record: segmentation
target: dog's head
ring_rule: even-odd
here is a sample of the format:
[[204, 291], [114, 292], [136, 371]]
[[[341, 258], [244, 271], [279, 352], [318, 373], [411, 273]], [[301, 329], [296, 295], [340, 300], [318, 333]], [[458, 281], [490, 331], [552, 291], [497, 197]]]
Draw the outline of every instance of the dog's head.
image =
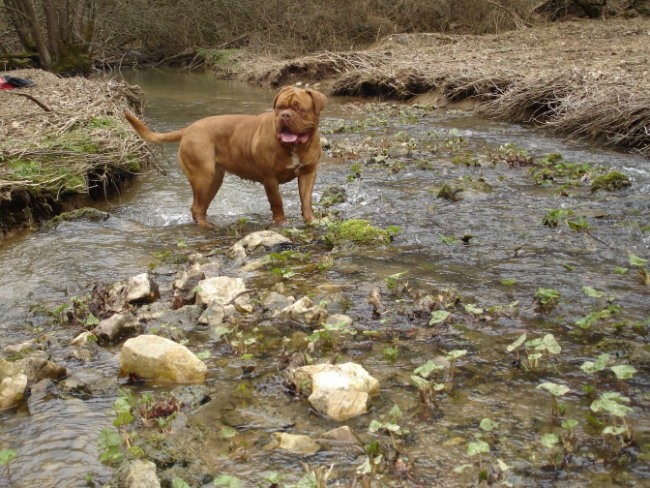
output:
[[276, 131], [277, 138], [283, 143], [296, 145], [310, 142], [312, 135], [318, 126], [320, 112], [325, 108], [327, 100], [324, 94], [312, 89], [305, 89], [289, 86], [281, 89], [276, 96], [274, 102], [274, 108]]

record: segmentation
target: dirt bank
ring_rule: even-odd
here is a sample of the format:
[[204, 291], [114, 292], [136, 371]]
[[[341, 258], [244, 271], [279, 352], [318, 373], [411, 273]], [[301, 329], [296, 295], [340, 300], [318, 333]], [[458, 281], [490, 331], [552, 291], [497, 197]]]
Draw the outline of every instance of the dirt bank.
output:
[[425, 100], [435, 106], [466, 100], [474, 101], [477, 110], [489, 116], [544, 125], [556, 131], [650, 154], [650, 18], [595, 20], [581, 20], [552, 24], [494, 35], [398, 34], [385, 38], [370, 50], [349, 52], [322, 52], [296, 59], [279, 61], [270, 59], [240, 60], [238, 76], [249, 81], [277, 85], [299, 81], [322, 82], [331, 94], [406, 100]]

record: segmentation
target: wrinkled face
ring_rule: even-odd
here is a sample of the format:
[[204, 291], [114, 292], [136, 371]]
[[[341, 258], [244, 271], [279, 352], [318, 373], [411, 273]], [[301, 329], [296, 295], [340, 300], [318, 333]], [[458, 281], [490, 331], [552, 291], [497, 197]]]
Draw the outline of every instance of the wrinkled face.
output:
[[292, 145], [305, 144], [310, 141], [314, 130], [318, 127], [319, 115], [326, 104], [326, 97], [321, 93], [311, 89], [304, 89], [293, 87], [285, 87], [277, 93], [274, 103], [274, 110], [276, 129], [276, 135], [282, 143]]

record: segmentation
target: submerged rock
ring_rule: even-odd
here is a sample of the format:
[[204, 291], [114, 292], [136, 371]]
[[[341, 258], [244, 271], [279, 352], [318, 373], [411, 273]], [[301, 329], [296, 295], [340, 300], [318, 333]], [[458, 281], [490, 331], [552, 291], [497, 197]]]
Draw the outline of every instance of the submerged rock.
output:
[[320, 446], [308, 436], [304, 435], [298, 435], [281, 432], [276, 432], [272, 434], [272, 441], [264, 448], [268, 450], [279, 449], [296, 454], [307, 455], [312, 455], [320, 450]]
[[323, 433], [317, 437], [318, 444], [324, 448], [330, 450], [340, 448], [347, 449], [351, 448], [355, 451], [362, 453], [364, 452], [363, 443], [350, 426], [345, 425]]
[[153, 335], [140, 335], [125, 342], [122, 348], [120, 359], [121, 374], [134, 375], [140, 378], [157, 381], [181, 383], [202, 383], [205, 379], [207, 371], [206, 365], [184, 346], [168, 339]]
[[191, 270], [182, 272], [180, 277], [173, 282], [172, 287], [174, 291], [173, 306], [176, 309], [188, 305], [194, 304], [196, 299], [196, 288], [200, 282], [206, 278], [205, 274], [203, 271], [191, 269]]
[[373, 377], [360, 365], [353, 363], [345, 363], [340, 365], [324, 364], [310, 365], [297, 368], [289, 373], [291, 381], [299, 388], [306, 384], [311, 386], [311, 392], [308, 399], [313, 408], [335, 420], [342, 421], [366, 413], [370, 397], [379, 393], [379, 382]]
[[156, 466], [152, 461], [134, 460], [122, 464], [117, 471], [118, 488], [160, 488], [160, 483], [157, 477], [156, 470]]

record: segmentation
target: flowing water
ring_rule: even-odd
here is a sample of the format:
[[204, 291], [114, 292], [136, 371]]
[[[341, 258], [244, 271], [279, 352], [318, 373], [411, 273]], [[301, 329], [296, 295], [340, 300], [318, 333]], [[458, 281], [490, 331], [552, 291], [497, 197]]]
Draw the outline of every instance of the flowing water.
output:
[[[329, 301], [330, 312], [344, 312], [354, 318], [357, 329], [380, 334], [384, 342], [356, 341], [348, 353], [381, 381], [383, 393], [369, 414], [348, 422], [357, 432], [366, 433], [370, 419], [386, 419], [393, 404], [405, 412], [399, 423], [412, 431], [400, 448], [413, 465], [403, 477], [386, 473], [386, 486], [464, 486], [475, 479], [471, 467], [454, 474], [453, 468], [476, 462], [466, 454], [466, 444], [479, 434], [478, 423], [488, 416], [500, 425], [485, 459], [503, 461], [511, 468], [502, 478], [517, 486], [643, 486], [650, 476], [647, 331], [649, 316], [648, 286], [642, 284], [628, 256], [650, 257], [650, 171], [647, 159], [570, 141], [527, 127], [480, 119], [466, 112], [331, 99], [321, 124], [332, 149], [323, 156], [316, 185], [315, 203], [328, 187], [345, 188], [346, 201], [333, 207], [340, 219], [367, 219], [377, 226], [402, 228], [391, 245], [340, 250], [330, 270], [315, 277], [299, 271], [294, 280], [308, 293]], [[70, 354], [67, 343], [74, 332], [54, 324], [47, 311], [89, 292], [95, 283], [111, 283], [153, 268], [160, 280], [168, 283], [174, 271], [170, 265], [158, 266], [169, 249], [205, 249], [234, 241], [233, 229], [244, 222], [248, 230], [266, 229], [271, 217], [262, 186], [228, 176], [208, 214], [218, 229], [207, 232], [196, 227], [190, 217], [191, 191], [176, 165], [176, 145], [170, 144], [156, 150], [166, 175], [154, 170], [131, 183], [116, 197], [95, 204], [111, 216], [103, 222], [76, 221], [13, 238], [0, 246], [0, 348], [29, 339], [47, 337], [47, 350], [73, 377], [92, 367], [96, 382], [117, 383], [117, 349], [104, 349], [85, 365]], [[85, 486], [90, 478], [101, 485], [110, 479], [111, 470], [98, 462], [97, 434], [112, 422], [116, 388], [98, 389], [99, 394], [61, 392], [49, 385], [34, 387], [27, 407], [0, 413], [0, 449], [13, 448], [19, 455], [11, 466], [14, 486]], [[125, 74], [127, 80], [144, 88], [147, 120], [156, 131], [172, 130], [203, 116], [222, 113], [258, 113], [268, 109], [275, 91], [211, 79], [207, 76], [150, 70]], [[588, 424], [589, 400], [580, 389], [586, 381], [579, 365], [607, 351], [615, 363], [634, 363], [639, 372], [628, 382], [605, 378], [603, 388], [622, 392], [632, 399], [629, 420], [636, 438], [613, 462], [598, 441], [601, 427]], [[552, 191], [531, 183], [527, 169], [491, 163], [490, 158], [505, 143], [526, 149], [535, 159], [556, 151], [567, 161], [587, 162], [621, 170], [632, 178], [631, 189], [613, 192]], [[578, 418], [584, 441], [572, 456], [571, 469], [549, 468], [552, 452], [539, 444], [540, 435], [558, 426], [549, 421], [549, 395], [535, 388], [542, 381], [566, 382], [571, 388], [567, 417]], [[400, 310], [400, 296], [391, 298], [390, 276], [403, 272], [411, 290], [452, 295], [489, 312], [469, 313], [443, 328], [428, 327], [428, 322]], [[433, 357], [451, 349], [467, 349], [468, 355], [460, 359], [452, 393], [445, 395], [434, 416], [421, 415], [416, 390], [408, 385], [413, 370]], [[264, 486], [258, 473], [276, 469], [295, 481], [302, 473], [293, 456], [264, 453], [256, 436], [248, 457], [216, 456], [210, 472], [237, 475], [249, 486]], [[561, 356], [536, 372], [515, 367], [505, 347], [526, 330], [530, 338], [552, 333], [562, 346]], [[251, 403], [260, 400], [292, 420], [294, 431], [310, 434], [338, 426], [310, 414], [304, 403], [292, 401], [276, 386], [264, 395], [258, 383]], [[211, 359], [208, 390], [233, 392], [242, 380], [240, 364]], [[329, 451], [307, 460], [312, 466], [337, 464], [339, 486], [350, 486], [360, 455]], [[575, 321], [612, 303], [618, 304], [617, 324], [606, 322], [583, 334]], [[492, 191], [467, 191], [460, 202], [436, 197], [444, 182], [490, 184]], [[589, 223], [589, 231], [573, 229], [563, 221], [555, 228], [541, 223], [551, 209], [569, 210]], [[379, 321], [372, 318], [365, 296], [378, 285], [396, 308]], [[561, 294], [561, 305], [549, 314], [536, 311], [532, 299], [539, 288], [553, 288]], [[291, 226], [301, 226], [296, 183], [283, 185], [285, 208]], [[275, 360], [257, 364], [259, 383], [274, 378]], [[199, 350], [215, 341], [206, 333], [190, 334], [190, 347]], [[392, 345], [400, 352], [390, 360], [383, 349]], [[585, 286], [604, 293], [600, 299], [584, 292]], [[352, 175], [351, 162], [359, 164], [359, 175]]]

